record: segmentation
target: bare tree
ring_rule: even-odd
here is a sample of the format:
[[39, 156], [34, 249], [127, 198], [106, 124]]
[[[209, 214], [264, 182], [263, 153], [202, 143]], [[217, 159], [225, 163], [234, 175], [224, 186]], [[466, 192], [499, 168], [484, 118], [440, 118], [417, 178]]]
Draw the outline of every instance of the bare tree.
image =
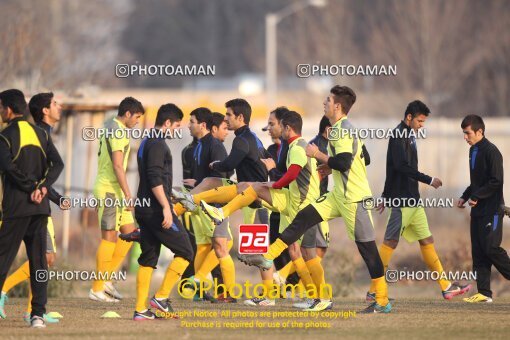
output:
[[5, 0], [0, 3], [0, 11], [3, 16], [2, 22], [3, 28], [0, 32], [0, 41], [4, 47], [0, 52], [0, 62], [3, 66], [0, 72], [0, 83], [5, 87], [15, 86], [30, 91], [37, 89], [58, 87], [70, 91], [83, 84], [100, 83], [113, 78], [115, 65], [120, 55], [118, 38], [124, 29], [124, 17], [129, 11], [129, 3], [122, 4], [99, 0], [83, 2], [56, 0], [45, 2], [33, 0], [20, 1]]

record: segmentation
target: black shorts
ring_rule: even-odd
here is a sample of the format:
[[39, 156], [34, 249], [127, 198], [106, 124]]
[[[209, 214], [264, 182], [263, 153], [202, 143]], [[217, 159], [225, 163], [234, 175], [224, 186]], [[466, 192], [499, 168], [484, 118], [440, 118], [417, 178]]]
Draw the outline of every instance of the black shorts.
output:
[[174, 257], [180, 257], [192, 263], [194, 255], [192, 246], [188, 234], [177, 217], [173, 214], [173, 224], [168, 230], [162, 227], [163, 216], [162, 212], [157, 212], [150, 215], [140, 214], [136, 214], [136, 219], [140, 227], [141, 236], [140, 241], [141, 250], [142, 252], [137, 262], [142, 266], [156, 268], [162, 244], [174, 253]]

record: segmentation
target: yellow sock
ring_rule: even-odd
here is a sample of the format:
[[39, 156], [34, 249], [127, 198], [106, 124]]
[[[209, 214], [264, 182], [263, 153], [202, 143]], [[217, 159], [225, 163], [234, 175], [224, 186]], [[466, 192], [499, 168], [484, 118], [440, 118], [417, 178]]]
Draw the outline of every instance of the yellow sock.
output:
[[[105, 240], [101, 240], [101, 241], [96, 254], [96, 266], [97, 272], [104, 273], [110, 271], [113, 254], [115, 249], [116, 243]], [[93, 292], [98, 292], [104, 290], [104, 281], [100, 280], [95, 280], [92, 285]]]
[[[384, 271], [385, 273], [387, 269], [394, 249], [382, 243], [379, 249], [379, 254], [384, 267]], [[375, 293], [375, 284], [373, 280], [372, 279], [371, 287], [370, 285], [369, 292], [371, 293]]]
[[298, 294], [297, 297], [302, 298], [306, 298], [307, 296], [306, 292], [307, 290], [303, 283], [304, 282], [300, 279], [298, 282], [296, 292]]
[[219, 264], [219, 261], [216, 255], [214, 249], [210, 250], [203, 262], [198, 271], [195, 272], [195, 278], [202, 282], [206, 282], [208, 274]]
[[5, 280], [4, 285], [1, 291], [6, 293], [8, 292], [14, 287], [20, 283], [30, 278], [30, 276], [29, 261], [26, 261], [14, 272]]
[[189, 231], [192, 230], [189, 228], [193, 227], [191, 225], [191, 212], [187, 212], [183, 214], [182, 222], [184, 227]]
[[381, 244], [379, 251], [380, 257], [383, 264], [384, 269], [385, 273], [387, 269], [394, 249], [384, 244]]
[[31, 313], [32, 309], [32, 303], [31, 305], [32, 299], [32, 293], [31, 288], [29, 283], [28, 292], [28, 301], [27, 308], [26, 312], [29, 313]]
[[388, 293], [387, 284], [384, 276], [374, 279], [372, 279], [373, 284], [374, 282], [376, 297], [376, 302], [381, 306], [386, 306], [389, 300], [388, 299]]
[[297, 272], [305, 287], [307, 291], [311, 290], [315, 287], [309, 271], [303, 258], [301, 257], [293, 261], [296, 268], [296, 272]]
[[211, 244], [198, 244], [194, 262], [194, 265], [195, 273], [197, 273], [205, 259], [211, 250]]
[[281, 277], [285, 279], [293, 272], [295, 272], [295, 267], [293, 262], [291, 261], [284, 266], [278, 272]]
[[[425, 245], [420, 245], [422, 256], [427, 266], [430, 271], [434, 271], [438, 273], [443, 273], [443, 268], [441, 263], [435, 250], [434, 244], [429, 244]], [[450, 286], [451, 282], [447, 280], [443, 279], [439, 279], [438, 282], [442, 290], [446, 290]]]
[[136, 299], [136, 305], [135, 309], [137, 312], [141, 312], [147, 309], [146, 303], [149, 293], [151, 278], [154, 269], [151, 267], [140, 266], [137, 274], [136, 287], [137, 296]]
[[274, 260], [276, 258], [286, 249], [288, 248], [288, 245], [279, 238], [272, 244], [271, 244], [269, 248], [267, 253], [263, 255], [266, 259]]
[[[205, 255], [205, 259], [202, 260], [202, 263], [199, 268], [195, 270], [195, 278], [202, 282], [206, 281], [208, 275], [220, 262], [214, 250], [208, 244], [210, 251]], [[229, 252], [233, 245], [233, 240], [227, 241], [227, 248]], [[198, 246], [197, 248], [197, 254], [198, 252]]]
[[172, 207], [174, 208], [174, 212], [176, 215], [177, 216], [181, 216], [183, 214], [187, 211], [181, 203], [177, 203]]
[[272, 299], [274, 296], [275, 295], [273, 291], [275, 288], [274, 284], [272, 279], [270, 280], [262, 280], [262, 282], [265, 287], [267, 291], [267, 295], [265, 295], [265, 298], [270, 299]]
[[156, 298], [168, 298], [171, 291], [174, 286], [182, 275], [182, 274], [186, 269], [189, 264], [189, 262], [183, 258], [179, 257], [175, 257], [169, 266], [166, 272], [163, 282], [158, 291], [155, 295]]
[[321, 264], [321, 260], [318, 256], [306, 262], [307, 267], [318, 292], [319, 298], [324, 299], [328, 298], [325, 288], [325, 279], [324, 270]]
[[110, 271], [113, 272], [118, 270], [121, 264], [131, 248], [131, 247], [133, 243], [131, 242], [127, 242], [118, 238], [112, 258], [111, 264]]
[[234, 198], [227, 204], [222, 208], [225, 217], [230, 216], [233, 212], [251, 204], [252, 202], [256, 200], [258, 196], [256, 192], [251, 185], [248, 188]]
[[234, 286], [235, 282], [235, 268], [234, 263], [230, 255], [227, 255], [227, 256], [220, 258], [219, 261], [221, 271], [223, 279], [224, 284], [226, 289], [224, 289], [230, 293], [231, 293], [230, 289]]
[[221, 186], [211, 190], [206, 191], [193, 195], [193, 200], [197, 205], [202, 200], [208, 203], [227, 203], [231, 201], [237, 194], [237, 185], [230, 185], [228, 186]]

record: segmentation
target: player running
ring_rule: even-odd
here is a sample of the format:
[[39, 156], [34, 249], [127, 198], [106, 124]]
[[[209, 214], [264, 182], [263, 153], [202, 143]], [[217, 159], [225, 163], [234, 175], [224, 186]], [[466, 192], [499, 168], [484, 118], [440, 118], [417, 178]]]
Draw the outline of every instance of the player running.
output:
[[[418, 171], [418, 160], [416, 134], [425, 124], [430, 112], [429, 108], [421, 101], [416, 100], [408, 104], [404, 116], [404, 120], [394, 129], [394, 133], [388, 142], [386, 166], [386, 179], [382, 197], [397, 203], [389, 208], [390, 212], [383, 243], [378, 250], [385, 270], [387, 269], [393, 252], [396, 248], [401, 235], [409, 244], [418, 241], [423, 259], [429, 270], [439, 274], [438, 283], [441, 289], [443, 298], [449, 300], [455, 296], [468, 292], [472, 285], [461, 285], [456, 282], [451, 282], [443, 277], [444, 271], [434, 246], [434, 240], [429, 227], [424, 207], [408, 205], [412, 202], [418, 202], [420, 197], [419, 188], [419, 181], [437, 189], [443, 184], [439, 178], [426, 175]], [[367, 302], [373, 302], [375, 298], [375, 287], [373, 283], [366, 295]], [[384, 212], [385, 207], [382, 202], [377, 208], [380, 213]]]
[[[130, 143], [127, 129], [134, 128], [145, 111], [141, 103], [133, 97], [127, 97], [121, 101], [116, 117], [106, 122], [104, 126], [105, 134], [101, 137], [98, 158], [98, 169], [94, 189], [94, 195], [100, 203], [106, 200], [121, 202], [128, 202], [133, 199], [127, 181], [126, 172], [130, 149]], [[96, 256], [96, 271], [102, 275], [113, 272], [118, 268], [131, 248], [132, 243], [123, 240], [117, 237], [118, 232], [125, 233], [130, 233], [136, 230], [132, 213], [134, 207], [130, 206], [117, 207], [101, 204], [98, 210], [98, 219], [101, 230], [101, 239]], [[117, 302], [123, 297], [110, 281], [95, 280], [89, 292], [89, 298], [94, 301], [107, 302]]]
[[326, 99], [324, 103], [325, 114], [331, 122], [334, 133], [330, 133], [329, 156], [323, 153], [315, 145], [308, 145], [306, 150], [307, 156], [314, 158], [324, 163], [321, 172], [326, 173], [332, 170], [334, 183], [334, 189], [299, 211], [292, 223], [270, 247], [268, 253], [264, 255], [244, 255], [239, 257], [243, 262], [265, 269], [271, 268], [274, 260], [283, 250], [296, 241], [310, 228], [319, 223], [338, 217], [343, 217], [349, 237], [355, 241], [359, 251], [365, 262], [376, 289], [376, 301], [364, 310], [363, 313], [390, 313], [392, 304], [388, 301], [387, 286], [384, 275], [384, 268], [377, 249], [371, 212], [363, 207], [362, 202], [363, 198], [372, 196], [367, 179], [365, 158], [366, 153], [362, 142], [357, 136], [352, 134], [353, 126], [347, 118], [349, 112], [356, 99], [356, 95], [349, 87], [337, 85], [331, 89], [330, 95]]

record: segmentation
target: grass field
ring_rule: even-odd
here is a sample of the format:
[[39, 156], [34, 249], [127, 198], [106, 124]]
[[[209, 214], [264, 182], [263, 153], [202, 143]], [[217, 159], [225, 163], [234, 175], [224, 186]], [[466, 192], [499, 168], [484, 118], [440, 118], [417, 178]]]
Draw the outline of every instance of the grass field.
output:
[[[394, 311], [390, 314], [361, 315], [355, 312], [367, 305], [360, 299], [337, 299], [332, 312], [328, 316], [291, 317], [273, 316], [273, 313], [293, 311], [290, 300], [279, 302], [277, 306], [262, 309], [250, 308], [239, 303], [234, 305], [195, 303], [180, 299], [175, 300], [173, 304], [175, 309], [184, 313], [191, 313], [191, 317], [184, 316], [178, 320], [173, 319], [137, 322], [131, 320], [135, 299], [126, 299], [116, 305], [104, 305], [84, 298], [50, 299], [47, 311], [59, 311], [64, 317], [59, 324], [49, 325], [46, 329], [38, 330], [31, 329], [22, 321], [21, 317], [26, 300], [13, 298], [7, 304], [8, 319], [0, 321], [0, 338], [56, 338], [60, 339], [93, 338], [131, 338], [154, 337], [186, 339], [231, 339], [292, 338], [296, 339], [323, 336], [329, 338], [414, 338], [442, 339], [451, 338], [507, 338], [510, 331], [509, 313], [510, 309], [510, 298], [505, 297], [496, 300], [493, 304], [473, 305], [463, 303], [460, 299], [449, 303], [438, 299], [400, 299], [395, 302]], [[101, 319], [100, 317], [106, 310], [114, 310], [120, 315], [121, 319]], [[211, 328], [192, 328], [190, 323], [197, 322], [210, 323]], [[233, 317], [234, 312], [247, 312], [247, 315]], [[193, 316], [195, 312], [209, 315]], [[252, 313], [258, 313], [259, 317], [254, 319]], [[308, 322], [311, 328], [304, 329]], [[226, 310], [231, 310], [228, 317]], [[257, 319], [260, 327], [256, 327]], [[285, 323], [288, 327], [282, 328]]]

